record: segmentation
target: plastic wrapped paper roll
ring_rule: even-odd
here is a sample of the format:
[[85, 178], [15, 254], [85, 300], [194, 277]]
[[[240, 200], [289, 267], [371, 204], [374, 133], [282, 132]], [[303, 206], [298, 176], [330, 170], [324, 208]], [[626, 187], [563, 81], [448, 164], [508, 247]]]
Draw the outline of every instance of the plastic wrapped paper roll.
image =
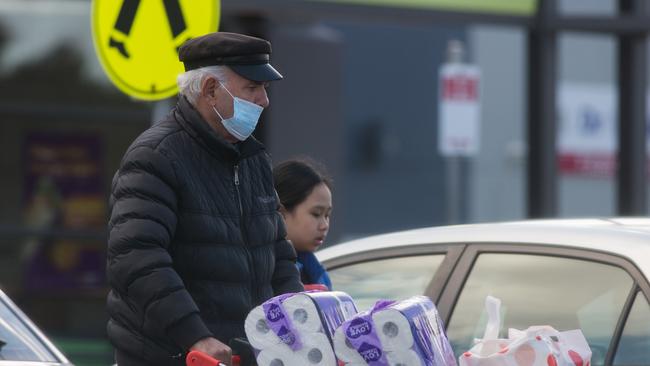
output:
[[302, 333], [303, 340], [303, 344], [302, 348], [294, 353], [296, 361], [299, 362], [295, 365], [332, 366], [337, 366], [337, 361], [333, 349], [326, 335], [319, 333]]
[[320, 331], [322, 326], [318, 309], [312, 298], [305, 294], [297, 294], [285, 300], [282, 304], [286, 313], [290, 318], [295, 329], [301, 332], [309, 332], [314, 333]]
[[288, 346], [280, 344], [274, 347], [267, 348], [260, 351], [256, 358], [258, 366], [282, 366], [307, 365], [298, 360], [295, 355]]
[[416, 351], [410, 350], [387, 352], [386, 356], [390, 366], [420, 366], [424, 364]]
[[399, 311], [393, 308], [389, 308], [377, 312], [371, 315], [384, 351], [388, 352], [392, 351], [405, 350], [411, 349], [414, 345], [414, 340], [409, 320]]
[[336, 331], [334, 337], [334, 347], [337, 357], [347, 365], [368, 365], [363, 358], [356, 349], [354, 349], [347, 339], [343, 331], [342, 327], [338, 327]]
[[249, 341], [254, 348], [260, 350], [282, 343], [280, 339], [269, 327], [267, 323], [265, 313], [262, 307], [258, 306], [250, 312], [245, 321], [245, 331]]

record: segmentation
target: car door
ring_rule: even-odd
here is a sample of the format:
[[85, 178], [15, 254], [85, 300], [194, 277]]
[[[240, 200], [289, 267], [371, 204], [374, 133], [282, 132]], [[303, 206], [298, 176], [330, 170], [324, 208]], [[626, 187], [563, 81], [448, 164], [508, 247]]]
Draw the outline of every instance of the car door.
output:
[[533, 325], [550, 325], [559, 330], [582, 329], [593, 352], [592, 365], [641, 365], [650, 363], [650, 307], [648, 303], [649, 286], [646, 279], [631, 262], [619, 256], [592, 251], [551, 246], [525, 245], [472, 244], [468, 246], [462, 255], [438, 303], [438, 307], [447, 325], [447, 334], [457, 356], [472, 347], [474, 338], [482, 338], [487, 319], [484, 309], [485, 296], [490, 295], [502, 299], [502, 317], [501, 337], [506, 337], [508, 328], [524, 329]]
[[427, 245], [402, 246], [386, 249], [360, 252], [323, 262], [331, 278], [334, 290], [343, 291], [351, 295], [360, 311], [368, 309], [379, 299], [389, 299], [400, 300], [411, 296], [424, 294], [428, 295], [435, 301], [462, 253], [464, 245]]

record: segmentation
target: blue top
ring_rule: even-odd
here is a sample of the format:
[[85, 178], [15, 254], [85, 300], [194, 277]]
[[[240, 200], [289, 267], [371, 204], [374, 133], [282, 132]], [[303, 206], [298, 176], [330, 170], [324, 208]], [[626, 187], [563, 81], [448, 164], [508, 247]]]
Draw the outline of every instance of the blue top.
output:
[[330, 290], [332, 290], [332, 286], [330, 278], [325, 269], [320, 263], [313, 252], [297, 252], [297, 262], [296, 264], [303, 280], [304, 284], [323, 284]]

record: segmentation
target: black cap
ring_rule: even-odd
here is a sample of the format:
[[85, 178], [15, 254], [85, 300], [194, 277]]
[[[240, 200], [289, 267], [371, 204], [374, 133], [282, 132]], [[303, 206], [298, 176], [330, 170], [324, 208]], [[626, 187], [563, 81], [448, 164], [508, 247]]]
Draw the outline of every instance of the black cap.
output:
[[271, 44], [263, 39], [235, 33], [215, 32], [186, 41], [179, 47], [179, 60], [183, 62], [186, 71], [208, 66], [221, 65], [227, 66], [241, 76], [250, 80], [259, 82], [279, 80], [284, 77], [269, 64], [271, 49]]

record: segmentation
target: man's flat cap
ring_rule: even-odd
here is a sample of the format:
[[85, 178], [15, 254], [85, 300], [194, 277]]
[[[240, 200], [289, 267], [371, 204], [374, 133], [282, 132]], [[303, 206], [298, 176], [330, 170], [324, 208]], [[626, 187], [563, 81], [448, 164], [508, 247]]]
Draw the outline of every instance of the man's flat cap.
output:
[[183, 62], [186, 71], [192, 70], [207, 66], [222, 65], [228, 66], [239, 75], [253, 81], [263, 82], [283, 79], [282, 75], [270, 65], [271, 44], [267, 40], [235, 33], [216, 32], [199, 37], [191, 39], [182, 44], [179, 49], [179, 60]]

